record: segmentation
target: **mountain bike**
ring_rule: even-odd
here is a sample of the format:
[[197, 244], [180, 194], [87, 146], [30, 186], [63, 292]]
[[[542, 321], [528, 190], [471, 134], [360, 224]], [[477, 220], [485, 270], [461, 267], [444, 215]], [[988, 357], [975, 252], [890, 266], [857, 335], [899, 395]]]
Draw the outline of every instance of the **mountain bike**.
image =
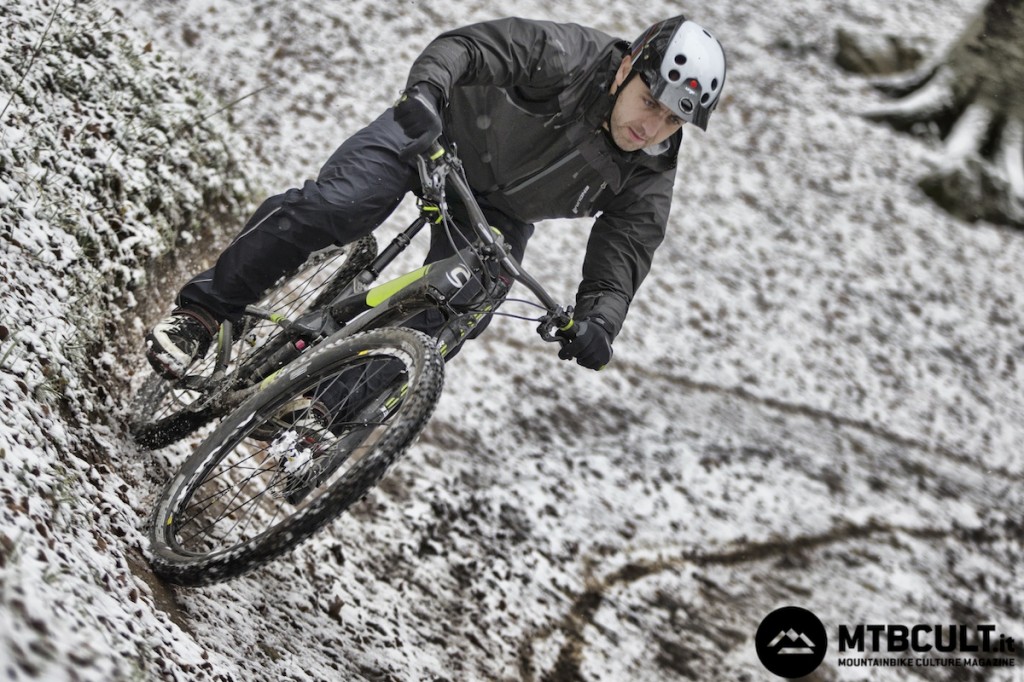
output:
[[[221, 325], [214, 355], [176, 383], [152, 377], [140, 389], [131, 428], [139, 444], [156, 448], [216, 424], [163, 490], [153, 515], [150, 533], [150, 561], [157, 574], [178, 585], [201, 585], [235, 577], [283, 555], [365, 496], [421, 433], [442, 393], [445, 359], [499, 306], [515, 281], [525, 285], [543, 310], [536, 329], [544, 341], [565, 343], [575, 335], [571, 308], [564, 308], [508, 253], [500, 232], [489, 227], [454, 150], [437, 145], [416, 160], [422, 187], [418, 217], [379, 254], [372, 238], [312, 258], [297, 272], [288, 274], [261, 302], [247, 308], [241, 321]], [[425, 225], [442, 225], [454, 243], [455, 224], [446, 199], [446, 185], [466, 207], [474, 241], [448, 257], [381, 284], [373, 284]], [[414, 326], [429, 312], [434, 316], [430, 335]]]

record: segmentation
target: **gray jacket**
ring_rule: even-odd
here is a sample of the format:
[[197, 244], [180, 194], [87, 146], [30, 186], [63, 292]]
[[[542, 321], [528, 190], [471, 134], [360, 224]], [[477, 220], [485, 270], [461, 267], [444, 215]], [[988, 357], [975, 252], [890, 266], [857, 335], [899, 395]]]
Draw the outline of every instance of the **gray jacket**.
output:
[[467, 26], [446, 32], [433, 41], [413, 64], [407, 86], [426, 81], [438, 87], [445, 95], [445, 136], [457, 144], [474, 192], [500, 211], [526, 224], [542, 219], [596, 216], [584, 260], [583, 277], [577, 293], [576, 318], [596, 316], [603, 318], [613, 338], [619, 331], [633, 297], [650, 268], [654, 252], [663, 239], [669, 212], [681, 133], [674, 135], [657, 155], [644, 151], [628, 153], [619, 150], [602, 127], [614, 102], [608, 91], [628, 44], [599, 31], [577, 25], [509, 18]]

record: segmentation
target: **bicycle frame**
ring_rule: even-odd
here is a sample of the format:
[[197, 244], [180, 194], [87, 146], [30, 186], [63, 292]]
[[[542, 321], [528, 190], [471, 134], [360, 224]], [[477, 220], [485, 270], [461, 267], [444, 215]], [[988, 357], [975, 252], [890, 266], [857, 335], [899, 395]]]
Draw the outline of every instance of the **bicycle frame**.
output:
[[[487, 300], [502, 299], [514, 280], [522, 283], [537, 297], [547, 312], [538, 330], [544, 340], [555, 341], [554, 330], [568, 331], [571, 326], [571, 310], [564, 310], [533, 277], [523, 270], [507, 250], [500, 232], [490, 227], [466, 180], [461, 162], [436, 143], [427, 155], [416, 157], [423, 193], [420, 217], [392, 242], [364, 272], [329, 305], [332, 320], [340, 324], [373, 308], [381, 308], [354, 327], [356, 331], [394, 323], [402, 318], [429, 308], [449, 309], [455, 315], [468, 315], [465, 327], [452, 339], [441, 339], [439, 345], [444, 355], [452, 342], [459, 343], [485, 314], [493, 312]], [[445, 193], [446, 184], [451, 186], [468, 210], [471, 226], [479, 242], [465, 247], [449, 258], [423, 267], [382, 285], [366, 290], [382, 269], [407, 247], [415, 235], [434, 216], [437, 223], [450, 220]], [[482, 309], [472, 312], [467, 305], [482, 304]], [[510, 278], [507, 283], [500, 278], [503, 271]]]
[[426, 310], [437, 309], [447, 313], [446, 325], [438, 334], [438, 348], [444, 357], [465, 338], [494, 307], [489, 301], [503, 298], [508, 287], [494, 274], [496, 263], [469, 246], [449, 258], [430, 264], [366, 291], [345, 296], [343, 292], [327, 310], [334, 321], [355, 319], [343, 329], [348, 334], [389, 325], [399, 325]]
[[[294, 320], [287, 320], [270, 311], [249, 306], [246, 314], [275, 322], [290, 333], [295, 341], [282, 349], [278, 367], [298, 356], [306, 346], [326, 337], [341, 337], [380, 327], [401, 325], [423, 311], [436, 309], [446, 313], [447, 319], [437, 335], [439, 352], [446, 358], [494, 308], [492, 302], [502, 300], [513, 280], [524, 284], [547, 310], [536, 330], [546, 342], [565, 341], [574, 335], [570, 308], [564, 308], [508, 253], [500, 233], [489, 226], [465, 177], [461, 162], [436, 143], [428, 154], [416, 157], [423, 191], [419, 217], [400, 234], [325, 307], [307, 313]], [[429, 264], [385, 283], [372, 286], [386, 267], [405, 250], [426, 224], [451, 221], [445, 194], [446, 186], [454, 190], [468, 210], [471, 226], [478, 240], [444, 260]], [[230, 363], [233, 329], [229, 322], [222, 326], [213, 380], [222, 377]]]

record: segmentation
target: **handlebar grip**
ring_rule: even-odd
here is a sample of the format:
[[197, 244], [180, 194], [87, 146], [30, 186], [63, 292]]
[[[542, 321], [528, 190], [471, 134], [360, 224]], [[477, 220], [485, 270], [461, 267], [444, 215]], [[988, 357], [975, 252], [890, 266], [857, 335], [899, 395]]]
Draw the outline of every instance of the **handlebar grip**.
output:
[[[420, 156], [424, 156], [425, 159], [432, 160], [436, 158], [433, 154], [434, 147], [440, 148], [436, 141], [437, 132], [429, 131], [418, 138], [414, 139], [399, 151], [399, 159], [403, 162], [408, 163]], [[445, 151], [441, 149], [441, 156]]]
[[437, 137], [423, 155], [428, 159], [426, 160], [435, 161], [443, 156], [447, 153], [446, 149], [441, 145]]
[[574, 340], [577, 334], [578, 327], [573, 319], [570, 318], [566, 325], [556, 329], [555, 334], [566, 341]]

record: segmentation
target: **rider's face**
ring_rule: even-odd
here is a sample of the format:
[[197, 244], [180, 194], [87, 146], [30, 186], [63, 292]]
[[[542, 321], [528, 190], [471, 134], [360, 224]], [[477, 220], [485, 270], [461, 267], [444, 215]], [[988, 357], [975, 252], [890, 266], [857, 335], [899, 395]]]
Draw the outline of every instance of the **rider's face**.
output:
[[[618, 97], [612, 110], [608, 127], [615, 144], [624, 151], [631, 152], [659, 144], [680, 129], [683, 121], [655, 99], [647, 86], [640, 77], [634, 77], [625, 85]], [[631, 64], [630, 57], [626, 56], [617, 72], [611, 91], [613, 94], [618, 91], [629, 74]]]

